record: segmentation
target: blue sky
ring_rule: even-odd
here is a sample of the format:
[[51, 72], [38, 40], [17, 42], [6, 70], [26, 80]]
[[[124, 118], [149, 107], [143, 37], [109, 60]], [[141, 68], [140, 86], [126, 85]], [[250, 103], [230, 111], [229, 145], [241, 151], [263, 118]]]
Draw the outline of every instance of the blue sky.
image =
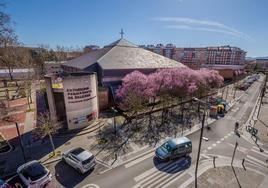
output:
[[51, 48], [57, 45], [70, 46], [83, 46], [89, 44], [96, 44], [102, 46], [110, 43], [116, 40], [120, 37], [119, 32], [122, 27], [125, 33], [125, 38], [136, 44], [140, 44], [173, 43], [180, 47], [194, 47], [220, 45], [231, 45], [239, 47], [247, 51], [249, 56], [268, 56], [268, 0], [105, 0], [4, 0], [7, 4], [6, 12], [10, 14], [14, 22], [16, 22], [15, 28], [21, 42], [28, 46], [36, 46], [40, 44], [48, 44]]

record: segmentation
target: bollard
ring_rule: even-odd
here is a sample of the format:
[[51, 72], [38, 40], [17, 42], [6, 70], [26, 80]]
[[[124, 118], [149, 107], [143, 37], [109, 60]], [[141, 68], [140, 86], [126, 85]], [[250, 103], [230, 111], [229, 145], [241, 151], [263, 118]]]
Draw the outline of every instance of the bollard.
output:
[[215, 167], [216, 169], [215, 162], [216, 157], [214, 155], [213, 157], [213, 161], [214, 169]]

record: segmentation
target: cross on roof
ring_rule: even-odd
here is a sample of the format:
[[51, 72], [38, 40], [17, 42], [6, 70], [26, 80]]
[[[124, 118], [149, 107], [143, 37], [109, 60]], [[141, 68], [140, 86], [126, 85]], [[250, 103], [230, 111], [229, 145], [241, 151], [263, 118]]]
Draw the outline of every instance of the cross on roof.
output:
[[122, 31], [124, 30], [122, 28], [119, 34], [121, 35], [121, 39], [123, 39], [123, 35], [126, 34]]

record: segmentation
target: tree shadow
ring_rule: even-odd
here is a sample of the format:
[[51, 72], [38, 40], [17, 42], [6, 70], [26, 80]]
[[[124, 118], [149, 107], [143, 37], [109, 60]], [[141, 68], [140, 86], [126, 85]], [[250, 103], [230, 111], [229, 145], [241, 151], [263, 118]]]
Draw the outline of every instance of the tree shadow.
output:
[[154, 157], [153, 161], [155, 166], [158, 170], [166, 173], [173, 174], [183, 171], [187, 169], [191, 166], [192, 159], [189, 155], [188, 157], [184, 157], [176, 159], [166, 162], [164, 162], [160, 160], [156, 157]]

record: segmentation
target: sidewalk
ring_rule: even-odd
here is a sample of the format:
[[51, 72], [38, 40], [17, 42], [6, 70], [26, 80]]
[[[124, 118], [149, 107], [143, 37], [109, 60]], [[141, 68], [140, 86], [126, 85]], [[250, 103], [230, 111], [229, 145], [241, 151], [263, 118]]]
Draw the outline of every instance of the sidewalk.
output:
[[[268, 179], [265, 175], [252, 170], [247, 169], [246, 172], [243, 168], [239, 167], [224, 166], [222, 167], [211, 168], [204, 173], [200, 176], [198, 178], [198, 187], [201, 188], [213, 188], [227, 188], [225, 187], [232, 188], [237, 188], [241, 187], [246, 188], [266, 188], [267, 186]], [[187, 186], [187, 188], [191, 188], [194, 187], [194, 182]]]

